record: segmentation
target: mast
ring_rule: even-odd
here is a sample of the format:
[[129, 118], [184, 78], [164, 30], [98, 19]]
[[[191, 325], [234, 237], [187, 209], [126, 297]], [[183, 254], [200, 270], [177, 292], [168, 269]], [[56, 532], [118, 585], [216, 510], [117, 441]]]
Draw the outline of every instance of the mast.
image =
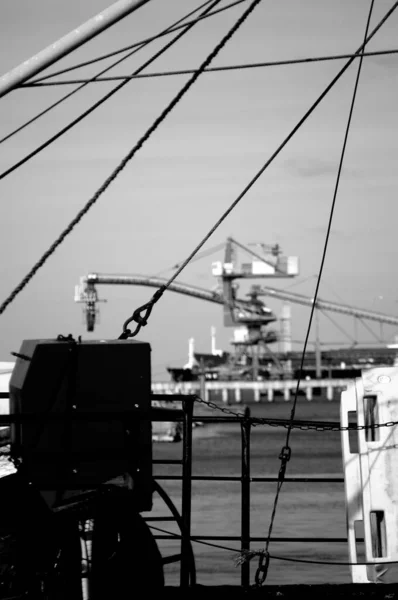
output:
[[150, 0], [119, 0], [78, 27], [34, 56], [25, 61], [7, 73], [0, 77], [0, 98], [28, 80], [74, 50], [148, 2]]

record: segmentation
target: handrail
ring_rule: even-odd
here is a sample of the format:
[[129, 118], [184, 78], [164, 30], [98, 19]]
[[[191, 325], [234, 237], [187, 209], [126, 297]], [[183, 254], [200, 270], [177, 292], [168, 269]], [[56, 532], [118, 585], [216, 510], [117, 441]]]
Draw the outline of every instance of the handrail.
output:
[[[137, 416], [142, 414], [154, 421], [183, 421], [183, 427], [182, 445], [183, 445], [182, 459], [154, 459], [153, 464], [161, 465], [168, 464], [182, 465], [182, 475], [165, 475], [157, 474], [153, 476], [155, 480], [182, 480], [182, 489], [181, 534], [162, 535], [154, 533], [155, 539], [181, 539], [181, 559], [180, 582], [181, 588], [190, 585], [192, 553], [191, 541], [239, 541], [242, 550], [250, 550], [250, 544], [254, 542], [264, 542], [264, 538], [250, 535], [250, 494], [251, 484], [262, 483], [273, 483], [278, 481], [278, 477], [252, 477], [250, 470], [250, 443], [251, 427], [257, 420], [247, 414], [226, 416], [193, 416], [195, 396], [178, 394], [153, 394], [150, 398], [164, 402], [181, 402], [181, 408], [152, 407], [147, 411], [131, 411]], [[236, 482], [241, 484], [241, 534], [237, 536], [191, 535], [191, 502], [193, 481], [213, 481]], [[192, 474], [192, 430], [194, 422], [209, 423], [239, 423], [241, 427], [242, 459], [241, 475], [237, 476], [205, 476]], [[348, 538], [334, 537], [280, 537], [272, 537], [273, 542], [306, 543], [346, 543]], [[344, 477], [293, 476], [284, 478], [285, 483], [344, 483]], [[241, 585], [246, 589], [249, 585], [250, 570], [247, 561], [241, 564]], [[0, 424], [24, 421], [27, 415], [0, 415]], [[99, 419], [105, 416], [90, 413], [82, 416]], [[116, 418], [123, 418], [123, 412], [114, 412]], [[324, 420], [318, 423], [325, 425]], [[31, 413], [30, 418], [35, 417]]]

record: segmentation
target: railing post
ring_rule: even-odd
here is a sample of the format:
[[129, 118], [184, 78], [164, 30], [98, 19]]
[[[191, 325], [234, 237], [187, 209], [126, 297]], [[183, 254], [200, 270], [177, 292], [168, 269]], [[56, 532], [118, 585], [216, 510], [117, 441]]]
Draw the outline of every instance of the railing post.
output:
[[[241, 422], [242, 457], [241, 488], [241, 550], [250, 550], [250, 482], [251, 478], [250, 471], [250, 436], [251, 430], [250, 409], [248, 406], [245, 411], [245, 417]], [[242, 587], [249, 587], [250, 579], [250, 561], [242, 562], [241, 571], [241, 583]]]
[[180, 583], [180, 587], [188, 587], [190, 583], [189, 578], [190, 552], [191, 518], [192, 469], [192, 431], [193, 415], [194, 397], [190, 398], [185, 398], [182, 403], [182, 407], [184, 415], [183, 426], [183, 453], [182, 476], [182, 516], [183, 528], [181, 540], [181, 560]]

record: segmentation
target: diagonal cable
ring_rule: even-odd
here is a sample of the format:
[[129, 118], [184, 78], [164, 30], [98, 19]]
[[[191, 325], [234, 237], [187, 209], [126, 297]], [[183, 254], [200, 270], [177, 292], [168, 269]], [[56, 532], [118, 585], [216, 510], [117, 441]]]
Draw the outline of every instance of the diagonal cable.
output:
[[[0, 175], [0, 180], [4, 178], [16, 170], [58, 139], [80, 122], [115, 94], [127, 84], [129, 80], [125, 80], [120, 83], [72, 121], [23, 158], [2, 173]], [[188, 25], [175, 37], [149, 59], [140, 67], [134, 73], [140, 72], [153, 62], [193, 28], [200, 19], [199, 17]], [[212, 5], [203, 12], [207, 12], [222, 0], [212, 0]]]
[[329, 315], [327, 311], [321, 309], [317, 309], [336, 327], [336, 328], [346, 336], [349, 340], [350, 341], [355, 344], [356, 340], [349, 334], [347, 332], [344, 328], [340, 326], [338, 322]]
[[[178, 269], [163, 286], [158, 289], [148, 303], [145, 304], [134, 311], [133, 315], [127, 319], [123, 325], [123, 331], [122, 336], [127, 337], [131, 337], [136, 335], [141, 327], [146, 324], [154, 305], [202, 247], [257, 181], [264, 172], [279, 154], [312, 113], [349, 67], [355, 59], [356, 55], [361, 54], [366, 45], [398, 7], [398, 0], [397, 0], [380, 21], [370, 34], [325, 89], [283, 141], [243, 190], [216, 222]], [[133, 321], [139, 323], [134, 332], [129, 331], [128, 326]], [[144, 317], [140, 316], [143, 311]]]
[[[220, 250], [224, 247], [225, 243], [221, 243], [216, 245], [197, 254], [195, 258], [192, 262], [198, 260], [199, 260], [212, 254]], [[168, 268], [161, 271], [153, 276], [154, 277], [158, 277], [165, 273], [175, 269], [179, 268], [180, 265], [182, 261], [179, 261], [179, 262], [172, 266]]]
[[[218, 66], [205, 69], [204, 73], [220, 72], [261, 68], [276, 66], [282, 66], [302, 64], [309, 64], [319, 62], [331, 61], [354, 57], [356, 59], [361, 57], [382, 56], [398, 54], [398, 49], [391, 49], [378, 51], [364, 52], [359, 55], [355, 54], [344, 54], [313, 57], [298, 59], [291, 59], [251, 63]], [[58, 86], [78, 84], [85, 82], [92, 83], [115, 81], [129, 79], [153, 78], [191, 74], [196, 70], [192, 69], [182, 69], [180, 70], [166, 71], [145, 73], [136, 75], [123, 75], [103, 77], [98, 76], [93, 80], [81, 78], [72, 79], [54, 80], [49, 81], [45, 80], [41, 81], [37, 80], [25, 83], [19, 87], [31, 87]]]
[[[111, 184], [157, 128], [165, 119], [186, 93], [196, 81], [204, 70], [218, 54], [255, 8], [261, 0], [253, 0], [251, 4], [222, 39], [215, 47], [202, 64], [197, 71], [181, 89], [146, 132], [112, 172], [92, 197], [42, 256], [18, 285], [3, 302], [0, 307], [0, 315], [4, 312], [7, 307], [23, 289], [74, 228]], [[212, 5], [213, 6], [220, 0], [216, 0]]]
[[374, 332], [370, 327], [361, 317], [357, 317], [357, 318], [359, 321], [363, 326], [363, 327], [367, 329], [379, 343], [382, 341], [380, 337], [375, 333]]
[[[146, 41], [143, 42], [139, 45], [135, 45], [133, 50], [107, 67], [91, 78], [90, 78], [85, 81], [75, 89], [65, 95], [17, 128], [12, 131], [2, 138], [0, 140], [0, 144], [4, 142], [12, 137], [65, 101], [91, 83], [93, 83], [101, 76], [125, 60], [133, 55], [153, 41], [158, 39], [162, 36], [173, 31], [174, 27], [211, 2], [213, 0], [207, 0], [206, 2], [183, 17], [155, 36]], [[130, 80], [139, 75], [138, 73], [129, 77]], [[26, 87], [30, 85], [29, 83]]]
[[[349, 114], [344, 138], [334, 191], [320, 267], [305, 340], [301, 360], [300, 370], [291, 412], [290, 417], [290, 423], [287, 430], [285, 444], [282, 449], [279, 457], [281, 461], [278, 477], [277, 488], [273, 506], [269, 528], [267, 537], [263, 552], [260, 555], [258, 568], [256, 574], [256, 584], [259, 586], [263, 585], [266, 578], [269, 564], [269, 554], [268, 550], [272, 533], [280, 492], [283, 485], [287, 464], [291, 456], [291, 451], [289, 444], [297, 403], [299, 388], [303, 372], [304, 361], [314, 313], [316, 306], [316, 302], [324, 266], [333, 218], [337, 195], [348, 137], [355, 103], [363, 59], [361, 56], [359, 62]], [[363, 47], [366, 43], [371, 17], [373, 10], [374, 0], [371, 0], [365, 31]]]
[[[66, 73], [101, 61], [130, 50], [144, 43], [150, 42], [163, 36], [178, 30], [192, 22], [188, 22], [183, 25], [176, 25], [170, 30], [150, 37], [120, 49], [95, 58], [64, 69], [30, 81], [33, 84], [46, 80], [52, 77]], [[237, 0], [223, 7], [201, 16], [199, 20], [203, 20], [210, 17], [227, 10], [249, 0]], [[20, 87], [24, 87], [23, 83]]]

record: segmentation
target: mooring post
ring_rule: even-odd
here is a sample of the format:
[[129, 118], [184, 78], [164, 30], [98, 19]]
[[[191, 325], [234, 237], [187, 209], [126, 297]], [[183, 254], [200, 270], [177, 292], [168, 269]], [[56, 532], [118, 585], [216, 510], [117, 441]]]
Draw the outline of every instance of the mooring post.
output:
[[[251, 431], [250, 408], [246, 406], [245, 413], [245, 417], [241, 422], [242, 457], [241, 488], [241, 549], [246, 551], [250, 549], [250, 464], [250, 435]], [[248, 588], [250, 581], [250, 561], [243, 561], [241, 568], [241, 586]]]

